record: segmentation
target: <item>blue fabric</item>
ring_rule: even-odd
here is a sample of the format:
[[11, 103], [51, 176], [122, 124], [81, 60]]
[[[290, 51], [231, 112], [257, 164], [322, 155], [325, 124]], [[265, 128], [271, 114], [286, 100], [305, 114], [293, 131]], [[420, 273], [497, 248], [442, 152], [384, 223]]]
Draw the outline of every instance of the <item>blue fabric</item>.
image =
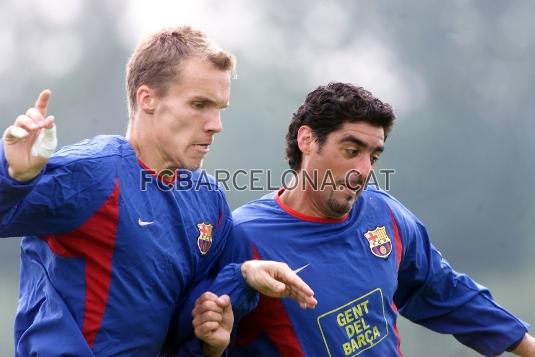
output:
[[[286, 262], [293, 270], [308, 265], [299, 274], [314, 290], [319, 305], [313, 310], [302, 310], [295, 302], [285, 299], [280, 310], [262, 296], [258, 308], [242, 320], [238, 326], [237, 343], [231, 355], [266, 357], [284, 355], [283, 351], [302, 351], [305, 356], [394, 356], [400, 354], [396, 329], [397, 309], [407, 318], [438, 332], [452, 334], [462, 343], [487, 356], [497, 355], [503, 352], [526, 333], [528, 326], [493, 301], [489, 291], [465, 275], [455, 272], [430, 241], [424, 227], [415, 216], [390, 195], [370, 186], [360, 196], [346, 219], [338, 222], [314, 222], [304, 217], [298, 217], [283, 208], [276, 200], [277, 193], [272, 193], [239, 208], [233, 213], [234, 227], [223, 255], [223, 260], [240, 262], [256, 255], [261, 258]], [[374, 247], [366, 237], [370, 232], [383, 238], [382, 229], [388, 239], [374, 241], [380, 245]], [[287, 323], [280, 317], [287, 316]], [[282, 337], [278, 331], [286, 331]]]
[[[170, 326], [175, 325], [188, 289], [212, 274], [228, 235], [232, 223], [229, 209], [223, 193], [211, 178], [198, 171], [190, 174], [191, 182], [197, 183], [202, 179], [209, 180], [193, 189], [182, 189], [164, 184], [141, 167], [132, 148], [122, 136], [99, 136], [64, 148], [52, 156], [41, 174], [30, 182], [22, 183], [13, 180], [8, 176], [4, 153], [0, 152], [0, 237], [24, 236], [21, 245], [21, 277], [19, 303], [15, 325], [15, 349], [18, 356], [56, 356], [65, 355], [88, 356], [155, 356], [161, 351]], [[100, 296], [89, 288], [106, 291], [101, 323], [91, 347], [82, 331], [86, 311], [94, 302], [86, 302], [87, 296]], [[102, 249], [100, 240], [109, 233], [109, 226], [114, 230], [109, 288], [102, 281], [102, 256], [82, 249]], [[200, 353], [198, 340], [185, 345], [183, 355], [192, 355], [194, 350]], [[118, 193], [115, 216], [102, 208], [116, 203], [111, 202], [113, 192]], [[201, 239], [200, 224], [212, 225], [210, 238]], [[191, 335], [191, 325], [186, 333]], [[94, 221], [96, 226], [87, 227]], [[191, 323], [191, 310], [188, 315]]]

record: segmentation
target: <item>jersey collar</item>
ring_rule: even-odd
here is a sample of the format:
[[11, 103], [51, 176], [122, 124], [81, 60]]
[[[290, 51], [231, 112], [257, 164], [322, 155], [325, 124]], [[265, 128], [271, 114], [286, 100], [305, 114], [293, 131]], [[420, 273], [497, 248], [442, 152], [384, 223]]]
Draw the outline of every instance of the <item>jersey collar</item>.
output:
[[302, 213], [295, 210], [283, 203], [280, 197], [285, 190], [285, 187], [279, 189], [276, 193], [274, 198], [276, 202], [280, 207], [284, 211], [292, 216], [301, 220], [310, 222], [319, 223], [341, 223], [345, 221], [349, 217], [349, 213], [347, 213], [343, 216], [339, 218], [325, 218], [307, 215]]

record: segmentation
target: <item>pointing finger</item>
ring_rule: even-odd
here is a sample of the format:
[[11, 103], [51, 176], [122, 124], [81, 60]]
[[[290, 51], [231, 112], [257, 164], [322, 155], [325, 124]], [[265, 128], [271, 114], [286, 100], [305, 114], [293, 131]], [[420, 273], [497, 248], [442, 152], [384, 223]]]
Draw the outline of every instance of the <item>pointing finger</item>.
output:
[[51, 96], [51, 91], [48, 89], [44, 89], [40, 94], [35, 104], [35, 108], [40, 112], [43, 117], [46, 117], [47, 111], [48, 102]]
[[298, 292], [303, 295], [313, 296], [314, 294], [313, 290], [293, 271], [286, 265], [280, 265], [279, 274], [279, 278], [292, 288]]

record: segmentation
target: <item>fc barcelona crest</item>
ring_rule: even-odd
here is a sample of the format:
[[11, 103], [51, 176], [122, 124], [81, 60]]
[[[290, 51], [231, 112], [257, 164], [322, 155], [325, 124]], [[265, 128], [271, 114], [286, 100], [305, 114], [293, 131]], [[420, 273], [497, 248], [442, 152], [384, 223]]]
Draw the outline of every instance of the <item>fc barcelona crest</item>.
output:
[[197, 226], [199, 230], [200, 233], [198, 238], [197, 239], [197, 244], [200, 251], [202, 255], [206, 254], [210, 248], [212, 244], [212, 231], [213, 227], [212, 224], [200, 223]]
[[387, 258], [390, 254], [392, 250], [392, 243], [386, 232], [386, 227], [382, 226], [363, 234], [368, 241], [371, 252], [376, 256], [380, 258]]

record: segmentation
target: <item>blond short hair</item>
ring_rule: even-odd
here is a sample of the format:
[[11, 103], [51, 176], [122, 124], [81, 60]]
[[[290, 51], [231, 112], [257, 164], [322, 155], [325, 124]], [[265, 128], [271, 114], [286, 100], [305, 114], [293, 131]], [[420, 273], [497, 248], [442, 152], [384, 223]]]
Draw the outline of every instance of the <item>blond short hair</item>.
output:
[[146, 85], [154, 89], [158, 96], [164, 96], [169, 88], [170, 83], [180, 81], [180, 65], [184, 60], [194, 57], [205, 59], [212, 63], [216, 68], [233, 73], [235, 69], [235, 56], [223, 50], [212, 41], [201, 31], [188, 26], [179, 26], [165, 29], [148, 37], [137, 46], [127, 65], [126, 74], [126, 87], [129, 109], [129, 115], [131, 119], [136, 110], [136, 91], [142, 85]]

